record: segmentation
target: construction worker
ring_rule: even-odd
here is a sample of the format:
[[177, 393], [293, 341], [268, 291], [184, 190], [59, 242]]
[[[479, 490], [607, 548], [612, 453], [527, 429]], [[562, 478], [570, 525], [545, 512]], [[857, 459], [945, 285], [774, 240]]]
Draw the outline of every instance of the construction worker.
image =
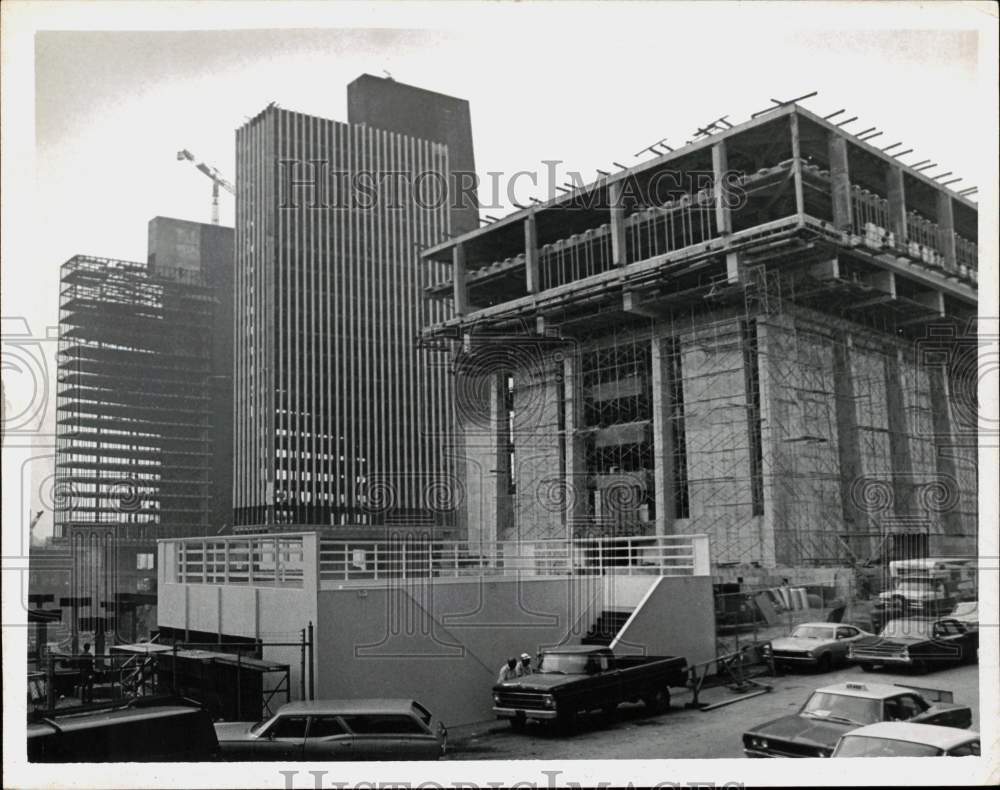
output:
[[518, 677], [532, 674], [533, 670], [531, 664], [532, 657], [527, 653], [522, 653], [520, 657], [520, 662], [517, 668], [517, 673]]
[[518, 668], [518, 663], [516, 658], [511, 657], [507, 661], [501, 668], [498, 677], [497, 682], [500, 683], [511, 680], [515, 680], [519, 675], [517, 670]]

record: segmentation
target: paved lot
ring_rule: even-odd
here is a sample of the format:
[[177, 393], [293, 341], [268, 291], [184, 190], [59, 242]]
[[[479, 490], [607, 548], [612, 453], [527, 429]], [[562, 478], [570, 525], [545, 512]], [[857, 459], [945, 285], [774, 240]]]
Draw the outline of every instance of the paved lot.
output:
[[[662, 715], [648, 715], [642, 705], [621, 705], [616, 721], [608, 723], [595, 719], [582, 723], [573, 734], [558, 734], [542, 725], [529, 725], [524, 733], [513, 733], [505, 722], [496, 722], [450, 742], [448, 759], [458, 760], [521, 759], [612, 759], [742, 757], [741, 735], [744, 730], [755, 724], [794, 712], [814, 689], [835, 683], [849, 681], [911, 684], [919, 687], [945, 689], [953, 692], [955, 701], [972, 706], [974, 730], [979, 728], [978, 683], [978, 665], [969, 665], [918, 675], [908, 675], [885, 672], [865, 674], [856, 666], [824, 674], [797, 674], [761, 680], [775, 685], [772, 692], [708, 712], [683, 707], [691, 696], [686, 692], [675, 693], [671, 709]], [[722, 687], [711, 691], [711, 702], [739, 696]]]

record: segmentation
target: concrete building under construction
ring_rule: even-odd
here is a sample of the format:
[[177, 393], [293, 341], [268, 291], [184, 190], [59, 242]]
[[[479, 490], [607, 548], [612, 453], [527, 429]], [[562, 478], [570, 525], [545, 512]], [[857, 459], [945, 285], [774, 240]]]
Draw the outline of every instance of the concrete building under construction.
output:
[[429, 298], [453, 304], [455, 317], [425, 327], [425, 342], [451, 356], [456, 383], [454, 448], [462, 486], [460, 512], [469, 541], [561, 539], [591, 536], [708, 534], [716, 575], [743, 574], [749, 569], [836, 567], [901, 553], [974, 554], [977, 530], [976, 406], [977, 209], [975, 203], [841, 127], [790, 102], [737, 125], [718, 123], [685, 146], [622, 169], [423, 251], [426, 265], [451, 264], [451, 280], [427, 290]]
[[68, 540], [72, 555], [71, 594], [62, 601], [73, 631], [102, 633], [121, 626], [127, 639], [156, 622], [151, 618], [156, 592], [156, 538], [213, 533], [232, 521], [232, 307], [233, 229], [159, 217], [149, 222], [148, 260], [145, 264], [76, 255], [62, 266], [58, 366], [55, 536]]

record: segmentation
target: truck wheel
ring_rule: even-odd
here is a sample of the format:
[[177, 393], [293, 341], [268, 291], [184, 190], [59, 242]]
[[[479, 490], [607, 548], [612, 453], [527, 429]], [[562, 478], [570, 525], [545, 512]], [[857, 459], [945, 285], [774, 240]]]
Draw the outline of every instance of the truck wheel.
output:
[[572, 731], [576, 724], [576, 711], [568, 711], [564, 712], [560, 712], [553, 722], [558, 731], [565, 733]]
[[670, 703], [670, 694], [669, 690], [660, 689], [644, 699], [644, 704], [652, 713], [659, 713], [669, 707]]
[[820, 657], [817, 668], [820, 673], [825, 673], [830, 671], [831, 667], [831, 656], [828, 652]]

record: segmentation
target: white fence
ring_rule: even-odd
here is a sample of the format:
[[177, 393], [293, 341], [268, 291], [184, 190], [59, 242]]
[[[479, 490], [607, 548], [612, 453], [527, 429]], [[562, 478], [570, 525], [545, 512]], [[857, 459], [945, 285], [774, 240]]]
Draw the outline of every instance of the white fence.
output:
[[160, 582], [172, 583], [299, 587], [325, 583], [381, 583], [391, 580], [493, 576], [551, 576], [608, 574], [672, 576], [709, 575], [709, 541], [706, 535], [663, 536], [496, 542], [435, 541], [418, 537], [382, 540], [345, 540], [321, 538], [315, 533], [282, 533], [265, 535], [172, 539], [160, 540]]

